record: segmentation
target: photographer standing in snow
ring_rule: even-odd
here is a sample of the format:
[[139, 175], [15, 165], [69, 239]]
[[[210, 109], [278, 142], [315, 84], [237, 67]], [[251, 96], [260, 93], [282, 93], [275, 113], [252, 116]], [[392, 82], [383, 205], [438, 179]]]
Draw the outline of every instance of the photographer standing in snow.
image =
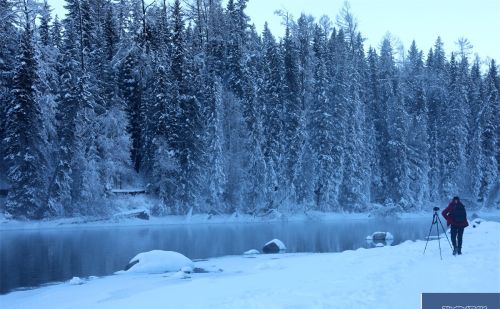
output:
[[449, 204], [447, 208], [442, 211], [442, 216], [446, 219], [448, 226], [451, 226], [451, 239], [453, 246], [453, 255], [461, 255], [462, 243], [464, 229], [470, 224], [468, 224], [466, 211], [464, 206], [461, 202], [458, 196], [455, 196]]

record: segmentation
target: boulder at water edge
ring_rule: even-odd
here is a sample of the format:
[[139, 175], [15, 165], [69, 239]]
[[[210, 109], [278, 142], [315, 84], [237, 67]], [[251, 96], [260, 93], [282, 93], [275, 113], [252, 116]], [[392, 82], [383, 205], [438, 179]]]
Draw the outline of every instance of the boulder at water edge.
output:
[[393, 235], [389, 232], [374, 232], [371, 236], [367, 236], [366, 239], [369, 240], [378, 241], [382, 241], [392, 239], [390, 240], [394, 239]]
[[283, 242], [278, 239], [273, 239], [264, 245], [262, 252], [267, 254], [276, 253], [284, 253], [286, 250], [287, 249]]
[[176, 272], [188, 269], [194, 269], [194, 263], [190, 259], [179, 253], [174, 251], [152, 250], [152, 251], [140, 253], [130, 260], [129, 264], [125, 268], [126, 272], [148, 273], [155, 274], [153, 273]]

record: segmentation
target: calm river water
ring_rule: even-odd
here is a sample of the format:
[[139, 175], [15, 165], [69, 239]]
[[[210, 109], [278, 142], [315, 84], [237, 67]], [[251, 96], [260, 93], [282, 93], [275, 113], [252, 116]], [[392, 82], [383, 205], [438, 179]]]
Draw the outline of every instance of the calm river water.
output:
[[6, 293], [18, 288], [35, 287], [47, 283], [64, 281], [76, 276], [80, 277], [108, 275], [124, 268], [128, 261], [138, 253], [155, 249], [177, 251], [192, 259], [203, 259], [227, 255], [238, 255], [250, 249], [261, 249], [266, 242], [276, 237], [284, 242], [290, 252], [338, 252], [351, 249], [374, 247], [364, 239], [376, 231], [389, 231], [395, 236], [392, 245], [408, 240], [425, 239], [429, 231], [432, 215], [427, 219], [373, 220], [366, 219], [260, 223], [169, 225], [161, 226], [93, 227], [29, 230], [0, 230], [0, 293]]

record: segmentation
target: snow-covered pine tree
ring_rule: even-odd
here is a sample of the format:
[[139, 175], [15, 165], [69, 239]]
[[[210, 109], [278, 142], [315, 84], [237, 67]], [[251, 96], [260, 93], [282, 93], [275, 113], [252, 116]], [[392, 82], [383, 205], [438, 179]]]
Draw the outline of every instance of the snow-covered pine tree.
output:
[[43, 46], [47, 46], [52, 44], [50, 26], [51, 18], [52, 20], [50, 6], [46, 0], [44, 0], [43, 6], [41, 12], [40, 22], [39, 29], [40, 40]]
[[56, 15], [54, 19], [54, 21], [50, 30], [50, 36], [52, 40], [53, 46], [57, 48], [57, 49], [61, 49], [62, 39], [62, 26], [57, 15]]
[[208, 93], [205, 109], [205, 113], [207, 113], [205, 129], [206, 133], [205, 145], [207, 146], [206, 155], [208, 161], [206, 165], [206, 171], [204, 175], [206, 186], [206, 206], [210, 211], [217, 212], [226, 212], [223, 193], [226, 187], [227, 178], [225, 174], [225, 157], [223, 151], [224, 144], [223, 119], [224, 112], [223, 109], [223, 88], [221, 78], [212, 76], [209, 81], [212, 83]]
[[314, 173], [315, 177], [314, 182], [314, 200], [316, 204], [316, 208], [321, 211], [328, 211], [338, 207], [339, 183], [339, 175], [336, 175], [337, 166], [335, 165], [333, 156], [335, 144], [334, 127], [334, 115], [333, 104], [329, 95], [331, 84], [327, 74], [327, 57], [326, 34], [317, 24], [314, 31], [313, 46], [314, 80], [313, 97], [311, 101], [309, 132], [311, 143], [311, 148], [313, 153]]
[[242, 59], [244, 49], [246, 28], [246, 16], [243, 11], [246, 5], [247, 0], [237, 0], [236, 4], [234, 0], [229, 0], [227, 5], [226, 14], [226, 24], [227, 30], [226, 37], [227, 43], [226, 54], [226, 82], [230, 91], [240, 100], [243, 96], [243, 89], [245, 80], [241, 61]]
[[2, 21], [0, 24], [0, 70], [0, 175], [3, 175], [3, 181], [6, 181], [7, 167], [5, 160], [5, 134], [7, 115], [8, 102], [12, 101], [11, 93], [13, 78], [16, 65], [16, 61], [15, 57], [19, 48], [19, 33], [16, 29], [15, 22], [15, 14], [12, 14], [13, 10], [14, 1], [8, 0], [0, 0], [0, 20]]
[[76, 123], [77, 115], [80, 109], [81, 101], [78, 90], [77, 72], [79, 72], [79, 64], [74, 55], [77, 54], [75, 43], [73, 40], [74, 28], [68, 23], [66, 27], [64, 39], [64, 47], [61, 51], [60, 60], [59, 75], [60, 83], [56, 100], [57, 104], [56, 111], [57, 153], [55, 162], [56, 162], [54, 173], [50, 179], [48, 191], [49, 197], [48, 204], [53, 214], [59, 216], [72, 214], [74, 198], [73, 193], [73, 168], [75, 163], [74, 158], [77, 137], [76, 134]]
[[33, 41], [33, 32], [27, 4], [25, 0], [22, 4], [25, 18], [23, 28], [20, 50], [16, 60], [17, 65], [15, 71], [12, 84], [10, 101], [7, 106], [4, 143], [5, 147], [4, 153], [8, 168], [7, 175], [11, 187], [7, 197], [6, 211], [16, 218], [41, 219], [49, 213], [46, 202], [46, 183], [45, 179], [47, 163], [44, 156], [46, 147], [43, 137], [43, 125], [36, 86], [37, 74], [37, 66]]
[[404, 66], [402, 69], [402, 93], [408, 115], [407, 153], [408, 159], [408, 173], [409, 191], [408, 195], [411, 205], [415, 208], [422, 207], [429, 199], [428, 177], [429, 169], [429, 157], [428, 134], [427, 130], [428, 124], [428, 114], [426, 100], [424, 92], [424, 66], [422, 56], [422, 52], [417, 49], [415, 41], [413, 41], [411, 46]]
[[331, 163], [334, 175], [332, 180], [337, 188], [336, 196], [333, 197], [333, 201], [338, 201], [333, 205], [333, 210], [340, 210], [344, 208], [340, 203], [340, 186], [343, 182], [345, 166], [345, 150], [347, 127], [349, 116], [347, 113], [346, 101], [347, 91], [347, 76], [348, 64], [347, 59], [348, 47], [344, 35], [344, 30], [340, 29], [338, 32], [334, 29], [328, 41], [327, 56], [325, 57], [327, 69], [327, 74], [330, 86], [326, 88], [331, 111], [333, 116], [332, 123], [332, 134], [334, 138], [333, 144], [331, 150]]
[[214, 74], [219, 77], [222, 77], [225, 69], [225, 49], [226, 47], [224, 38], [225, 20], [221, 0], [214, 0], [209, 3], [207, 27], [207, 41], [205, 53], [205, 58], [207, 71], [206, 74]]
[[429, 122], [428, 130], [429, 140], [429, 158], [430, 162], [429, 181], [430, 197], [431, 201], [436, 201], [440, 202], [444, 199], [450, 198], [442, 195], [441, 177], [442, 163], [440, 159], [443, 145], [442, 140], [442, 134], [446, 134], [446, 129], [443, 128], [443, 114], [444, 104], [447, 100], [447, 87], [446, 83], [447, 79], [446, 59], [442, 41], [440, 37], [438, 37], [434, 46], [430, 51], [427, 58], [426, 69], [426, 96], [428, 104]]
[[197, 14], [198, 36], [204, 36], [200, 39], [204, 44], [203, 54], [205, 65], [201, 70], [202, 86], [197, 95], [201, 103], [204, 132], [201, 138], [203, 147], [201, 167], [202, 171], [200, 184], [203, 185], [200, 211], [217, 213], [229, 211], [225, 202], [227, 179], [226, 173], [227, 169], [226, 156], [224, 152], [225, 143], [224, 120], [224, 85], [222, 79], [225, 68], [224, 56], [225, 50], [224, 34], [225, 28], [225, 20], [221, 0], [207, 2], [205, 9], [205, 20]]
[[117, 22], [114, 16], [114, 9], [112, 5], [109, 4], [105, 6], [105, 15], [104, 20], [102, 25], [104, 41], [104, 53], [107, 61], [112, 61], [117, 51], [120, 38], [119, 36]]
[[[298, 78], [300, 87], [299, 91], [301, 104], [305, 112], [309, 106], [313, 90], [313, 85], [314, 81], [312, 64], [312, 45], [315, 26], [313, 17], [302, 14], [301, 15], [292, 29], [292, 36], [296, 44], [299, 76]], [[301, 129], [305, 131], [305, 128]]]
[[493, 190], [498, 190], [499, 164], [499, 150], [498, 143], [500, 132], [498, 124], [500, 121], [499, 117], [500, 99], [499, 90], [500, 92], [500, 80], [497, 71], [497, 66], [494, 60], [492, 60], [485, 80], [485, 87], [483, 103], [481, 107], [479, 117], [481, 152], [480, 163], [481, 177], [479, 189], [479, 201], [488, 207], [492, 206], [490, 199], [490, 194], [499, 194]]
[[[260, 77], [253, 81], [252, 77], [259, 77], [260, 73], [259, 48], [260, 42], [254, 28], [250, 28], [247, 41], [242, 43], [246, 47], [244, 51], [245, 57], [241, 60], [242, 64], [244, 80], [241, 81], [243, 86], [243, 115], [245, 126], [244, 139], [245, 137], [245, 149], [244, 166], [246, 183], [243, 185], [245, 205], [245, 212], [255, 212], [265, 208], [268, 187], [266, 184], [266, 166], [264, 157], [262, 144], [263, 132], [262, 118], [263, 105], [258, 97], [257, 90], [257, 86], [260, 82]], [[245, 15], [241, 19], [244, 23], [248, 19]]]
[[283, 121], [284, 111], [284, 107], [281, 99], [282, 95], [282, 61], [276, 41], [266, 23], [262, 35], [262, 53], [261, 57], [262, 65], [262, 80], [258, 95], [262, 105], [263, 127], [263, 141], [262, 146], [264, 158], [266, 163], [267, 199], [267, 204], [266, 208], [270, 209], [275, 208], [279, 205], [281, 199], [278, 193], [284, 191], [285, 186], [283, 170], [284, 146], [284, 125]]
[[[367, 129], [365, 128], [366, 118], [363, 89], [362, 89], [367, 72], [367, 68], [364, 60], [363, 41], [359, 33], [355, 33], [356, 37], [351, 39], [351, 43], [348, 45], [347, 54], [345, 84], [346, 88], [345, 97], [345, 107], [346, 115], [351, 118], [347, 122], [345, 133], [345, 149], [343, 161], [343, 181], [340, 188], [340, 202], [343, 207], [352, 211], [362, 211], [366, 209], [369, 197], [369, 161], [367, 156], [366, 133]], [[344, 16], [346, 24], [350, 24], [347, 20], [349, 16]], [[347, 27], [344, 31], [348, 31]]]
[[[98, 183], [95, 184], [97, 195], [104, 195], [103, 189], [119, 188], [123, 185], [130, 185], [132, 173], [130, 154], [130, 136], [127, 131], [128, 121], [125, 106], [119, 97], [113, 63], [120, 43], [111, 3], [104, 3], [103, 0], [92, 2], [92, 9], [95, 13], [94, 33], [90, 36], [93, 40], [89, 58], [90, 65], [89, 72], [90, 76], [94, 81], [92, 88], [92, 97], [95, 102], [93, 109], [96, 117], [92, 123], [97, 136], [95, 143], [96, 151], [93, 155], [97, 155], [96, 170], [99, 176]], [[93, 209], [93, 211], [102, 211], [106, 209]], [[106, 38], [103, 40], [95, 40], [102, 37]]]
[[174, 92], [172, 98], [172, 102], [178, 104], [179, 108], [178, 119], [178, 139], [175, 146], [178, 157], [179, 169], [179, 176], [177, 180], [180, 187], [180, 195], [174, 212], [178, 214], [187, 212], [193, 205], [199, 197], [200, 162], [201, 158], [201, 128], [200, 106], [197, 98], [194, 94], [194, 90], [196, 86], [192, 84], [195, 80], [195, 76], [192, 71], [195, 67], [193, 62], [193, 58], [186, 59], [187, 52], [184, 35], [185, 33], [183, 15], [181, 8], [180, 1], [175, 0], [172, 15], [173, 26], [172, 37], [172, 63], [171, 70]]
[[43, 139], [48, 142], [44, 156], [47, 158], [47, 171], [50, 175], [56, 162], [52, 159], [56, 157], [57, 141], [57, 135], [55, 125], [56, 94], [59, 86], [59, 76], [57, 70], [59, 55], [59, 49], [53, 45], [51, 30], [49, 23], [51, 19], [51, 9], [46, 0], [41, 9], [41, 17], [40, 24], [36, 32], [35, 38], [37, 69], [38, 78], [36, 81], [36, 87], [38, 91], [40, 110], [42, 115], [43, 127]]
[[466, 175], [465, 174], [466, 160], [465, 156], [466, 144], [467, 130], [466, 105], [467, 107], [465, 88], [460, 79], [459, 65], [455, 62], [455, 56], [452, 52], [449, 65], [448, 79], [449, 79], [447, 100], [444, 104], [442, 111], [442, 116], [443, 120], [441, 130], [442, 134], [440, 139], [443, 144], [441, 153], [442, 171], [442, 175], [441, 184], [443, 197], [448, 197], [452, 196], [458, 192], [464, 192]]
[[155, 7], [151, 19], [153, 20], [153, 24], [150, 28], [152, 44], [153, 51], [164, 55], [169, 52], [169, 46], [171, 38], [169, 23], [168, 9], [166, 0], [161, 0], [161, 7]]
[[131, 157], [136, 172], [140, 171], [142, 158], [141, 150], [143, 146], [143, 142], [141, 138], [142, 113], [141, 109], [143, 96], [142, 86], [138, 69], [138, 58], [136, 54], [137, 50], [133, 48], [127, 55], [123, 62], [117, 75], [117, 79], [119, 90], [120, 99], [124, 102], [128, 120], [128, 126], [127, 130], [130, 135], [132, 140]]
[[468, 122], [467, 151], [467, 167], [468, 175], [466, 179], [467, 183], [467, 191], [470, 192], [472, 198], [476, 201], [479, 199], [479, 190], [482, 171], [479, 164], [481, 155], [480, 132], [480, 112], [483, 102], [483, 95], [484, 89], [483, 80], [480, 69], [480, 60], [476, 58], [470, 71], [470, 76], [468, 88], [468, 99], [470, 111]]
[[375, 127], [378, 131], [377, 143], [379, 151], [382, 193], [385, 202], [401, 205], [407, 203], [405, 194], [408, 188], [407, 179], [406, 136], [407, 132], [406, 125], [407, 119], [400, 92], [397, 73], [393, 56], [393, 51], [390, 40], [387, 36], [383, 41], [381, 49], [378, 70], [380, 100], [379, 105], [376, 109], [377, 114]]
[[366, 93], [365, 92], [368, 107], [367, 110], [367, 127], [374, 129], [369, 136], [371, 144], [372, 153], [371, 165], [370, 190], [371, 202], [379, 203], [383, 203], [385, 199], [385, 194], [383, 184], [384, 175], [381, 163], [385, 145], [383, 141], [387, 133], [387, 127], [383, 116], [385, 110], [381, 102], [381, 97], [379, 79], [379, 57], [375, 49], [370, 48], [368, 52], [367, 62], [368, 66]]
[[[96, 210], [88, 207], [103, 196], [104, 186], [99, 175], [98, 166], [100, 159], [97, 148], [98, 125], [96, 112], [97, 108], [94, 90], [97, 83], [90, 69], [92, 44], [88, 49], [84, 47], [84, 31], [92, 31], [84, 27], [82, 4], [78, 1], [69, 0], [67, 4], [68, 15], [65, 21], [65, 28], [63, 46], [59, 63], [60, 86], [58, 92], [56, 114], [56, 130], [58, 138], [56, 165], [49, 183], [49, 206], [56, 215], [68, 215], [89, 214]], [[88, 38], [94, 35], [89, 33]]]
[[150, 115], [146, 121], [145, 144], [146, 155], [151, 156], [151, 162], [145, 165], [144, 170], [149, 179], [153, 180], [152, 184], [153, 190], [161, 200], [161, 204], [154, 210], [159, 214], [166, 214], [173, 211], [173, 208], [180, 193], [176, 178], [179, 173], [175, 149], [178, 136], [177, 119], [178, 107], [171, 98], [170, 93], [170, 83], [167, 68], [159, 64], [155, 71], [153, 92], [155, 96], [148, 108]]
[[284, 106], [284, 126], [285, 138], [284, 167], [285, 171], [284, 176], [287, 200], [294, 203], [297, 199], [295, 186], [298, 180], [299, 173], [298, 168], [298, 164], [303, 142], [302, 133], [300, 132], [303, 107], [301, 103], [300, 83], [299, 78], [299, 69], [297, 55], [297, 48], [290, 31], [290, 25], [291, 21], [287, 21], [283, 46], [283, 60], [284, 70], [283, 85], [282, 89], [283, 93], [282, 98]]
[[312, 204], [314, 187], [313, 172], [314, 167], [313, 156], [311, 153], [311, 144], [308, 126], [310, 121], [309, 117], [314, 85], [312, 53], [312, 46], [314, 26], [314, 20], [312, 16], [308, 16], [301, 14], [296, 24], [292, 24], [292, 37], [296, 50], [297, 55], [298, 77], [299, 88], [297, 91], [299, 94], [299, 104], [300, 108], [298, 133], [297, 138], [299, 142], [299, 159], [296, 163], [297, 167], [295, 172], [294, 183], [296, 199], [296, 203], [303, 207], [307, 205]]

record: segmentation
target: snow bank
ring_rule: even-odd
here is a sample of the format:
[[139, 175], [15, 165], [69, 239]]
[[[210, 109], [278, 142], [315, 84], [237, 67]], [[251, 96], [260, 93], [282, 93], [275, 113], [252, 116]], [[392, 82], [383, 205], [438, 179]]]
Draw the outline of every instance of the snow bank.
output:
[[[450, 248], [441, 242], [443, 257], [441, 261], [437, 240], [429, 241], [425, 255], [423, 251], [426, 241], [408, 241], [396, 246], [323, 254], [315, 253], [303, 254], [258, 255], [250, 259], [240, 255], [217, 258], [194, 263], [197, 268], [210, 269], [223, 268], [224, 272], [193, 273], [189, 275], [183, 272], [163, 274], [149, 274], [135, 273], [125, 276], [111, 276], [89, 281], [82, 285], [59, 284], [26, 291], [18, 291], [0, 296], [1, 308], [40, 308], [40, 303], [45, 308], [57, 309], [146, 308], [358, 308], [420, 308], [421, 293], [475, 293], [480, 292], [487, 293], [500, 292], [500, 249], [500, 223], [484, 221], [475, 228], [467, 228], [464, 235], [463, 256], [453, 256]], [[163, 255], [154, 253], [151, 258]], [[174, 254], [166, 254], [169, 258]]]
[[190, 259], [179, 253], [172, 251], [153, 250], [151, 251], [141, 253], [132, 258], [126, 268], [126, 272], [131, 273], [144, 273], [153, 274], [169, 272], [175, 272], [185, 269], [194, 269], [194, 263]]

